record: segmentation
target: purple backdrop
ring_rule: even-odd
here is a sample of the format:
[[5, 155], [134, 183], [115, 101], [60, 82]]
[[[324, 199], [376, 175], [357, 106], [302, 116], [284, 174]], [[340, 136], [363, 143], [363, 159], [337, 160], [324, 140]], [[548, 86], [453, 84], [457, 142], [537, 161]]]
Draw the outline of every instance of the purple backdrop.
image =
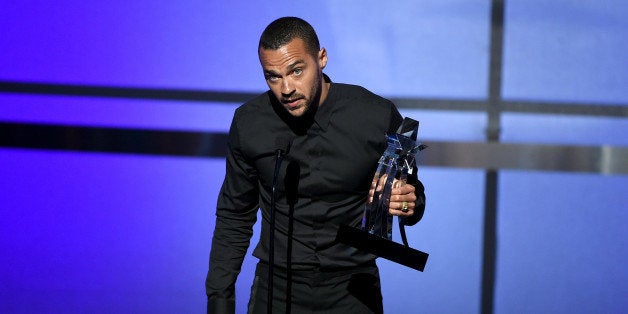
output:
[[[336, 81], [360, 84], [385, 96], [485, 99], [488, 87], [489, 1], [404, 1], [392, 6], [379, 1], [327, 1], [305, 4], [286, 1], [263, 3], [117, 1], [101, 2], [67, 1], [4, 1], [0, 10], [0, 80], [90, 85], [262, 92], [265, 88], [255, 51], [259, 34], [268, 21], [283, 15], [298, 15], [312, 22], [331, 58], [326, 72]], [[0, 218], [2, 225], [0, 244], [0, 313], [203, 313], [205, 304], [204, 283], [214, 218], [215, 199], [224, 174], [224, 160], [216, 159], [0, 148]], [[499, 174], [498, 247], [495, 312], [620, 312], [627, 306], [628, 274], [622, 264], [628, 254], [626, 219], [628, 177], [596, 174], [504, 171]], [[613, 103], [628, 104], [627, 26], [628, 5], [618, 0], [574, 2], [506, 0], [503, 96], [508, 99]], [[484, 170], [423, 167], [418, 174], [427, 187], [428, 207], [422, 223], [408, 230], [412, 246], [432, 253], [424, 274], [384, 261], [380, 261], [386, 312], [466, 313], [480, 311]], [[36, 95], [0, 93], [0, 122], [226, 132], [236, 104]], [[576, 117], [509, 113], [503, 119], [503, 140], [507, 142], [628, 146], [626, 118]], [[484, 113], [403, 110], [404, 114], [421, 121], [424, 140], [483, 141], [487, 121]], [[245, 312], [255, 259], [247, 256], [237, 287], [238, 312]]]

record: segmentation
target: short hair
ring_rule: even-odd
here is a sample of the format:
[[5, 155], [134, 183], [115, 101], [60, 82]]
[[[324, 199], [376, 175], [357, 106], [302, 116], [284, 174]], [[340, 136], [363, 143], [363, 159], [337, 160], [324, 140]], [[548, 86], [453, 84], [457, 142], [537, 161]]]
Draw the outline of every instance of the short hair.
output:
[[271, 50], [275, 50], [287, 44], [295, 38], [299, 38], [303, 40], [309, 53], [316, 56], [320, 49], [319, 41], [316, 33], [312, 26], [309, 23], [302, 19], [297, 17], [282, 17], [270, 23], [265, 29], [260, 37], [258, 48], [258, 50], [261, 48]]

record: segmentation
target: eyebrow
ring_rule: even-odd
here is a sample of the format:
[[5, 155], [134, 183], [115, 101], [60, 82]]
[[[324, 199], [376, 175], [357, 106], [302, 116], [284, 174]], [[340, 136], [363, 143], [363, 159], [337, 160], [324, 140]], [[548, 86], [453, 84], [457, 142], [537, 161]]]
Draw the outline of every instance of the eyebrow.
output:
[[294, 69], [296, 67], [301, 64], [305, 64], [305, 61], [300, 59], [298, 60], [297, 60], [289, 65], [288, 68], [290, 70]]
[[[302, 64], [305, 64], [305, 61], [301, 59], [297, 60], [287, 66], [288, 71], [292, 70], [298, 66]], [[268, 75], [277, 75], [278, 73], [274, 71], [270, 70], [264, 69], [264, 73]]]

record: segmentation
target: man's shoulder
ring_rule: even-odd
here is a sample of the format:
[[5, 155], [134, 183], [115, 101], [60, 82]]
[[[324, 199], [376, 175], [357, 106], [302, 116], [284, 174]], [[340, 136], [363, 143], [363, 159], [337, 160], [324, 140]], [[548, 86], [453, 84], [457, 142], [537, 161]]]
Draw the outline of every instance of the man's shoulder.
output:
[[231, 131], [236, 131], [237, 133], [249, 135], [252, 132], [259, 132], [265, 128], [265, 124], [272, 120], [272, 106], [270, 102], [270, 98], [267, 91], [254, 97], [237, 107], [233, 114], [231, 127]]
[[341, 120], [344, 124], [351, 125], [355, 128], [359, 128], [370, 124], [377, 133], [382, 132], [390, 133], [393, 128], [396, 129], [399, 123], [400, 115], [396, 107], [393, 102], [359, 85], [345, 84], [337, 84], [335, 93], [338, 104], [335, 111], [335, 117]]
[[269, 91], [262, 93], [247, 101], [238, 107], [236, 109], [235, 113], [236, 117], [239, 116], [254, 114], [259, 115], [263, 110], [271, 108], [270, 98]]
[[339, 99], [350, 100], [353, 104], [354, 102], [365, 103], [369, 103], [382, 105], [388, 107], [392, 105], [391, 101], [359, 85], [350, 84], [342, 83], [334, 83], [336, 88]]
[[363, 112], [365, 109], [374, 114], [383, 117], [387, 117], [392, 112], [396, 110], [396, 108], [392, 101], [380, 96], [361, 86], [352, 84], [338, 83], [336, 86], [336, 101], [343, 104], [339, 107], [352, 112], [358, 111]]

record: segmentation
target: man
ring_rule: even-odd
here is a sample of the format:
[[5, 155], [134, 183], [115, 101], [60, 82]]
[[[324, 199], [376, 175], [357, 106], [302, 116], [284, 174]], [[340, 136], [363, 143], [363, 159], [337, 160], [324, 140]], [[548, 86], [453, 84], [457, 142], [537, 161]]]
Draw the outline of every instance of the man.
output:
[[[269, 91], [244, 104], [236, 110], [229, 134], [226, 176], [218, 198], [215, 228], [206, 283], [209, 312], [225, 311], [233, 313], [235, 301], [234, 285], [249, 243], [258, 208], [262, 209], [262, 228], [260, 240], [253, 253], [259, 260], [249, 302], [249, 313], [266, 313], [268, 299], [269, 222], [275, 158], [273, 153], [278, 149], [289, 150], [279, 174], [274, 247], [273, 312], [311, 313], [382, 313], [382, 301], [378, 270], [373, 256], [338, 242], [336, 237], [340, 224], [360, 227], [364, 207], [379, 158], [387, 146], [385, 133], [394, 133], [403, 120], [393, 103], [358, 86], [334, 83], [323, 73], [328, 59], [326, 49], [320, 48], [317, 36], [311, 25], [299, 18], [285, 17], [273, 21], [262, 33], [258, 48], [258, 54]], [[414, 174], [404, 186], [393, 189], [390, 205], [390, 214], [402, 217], [405, 225], [412, 225], [422, 218], [425, 202], [423, 187]]]

